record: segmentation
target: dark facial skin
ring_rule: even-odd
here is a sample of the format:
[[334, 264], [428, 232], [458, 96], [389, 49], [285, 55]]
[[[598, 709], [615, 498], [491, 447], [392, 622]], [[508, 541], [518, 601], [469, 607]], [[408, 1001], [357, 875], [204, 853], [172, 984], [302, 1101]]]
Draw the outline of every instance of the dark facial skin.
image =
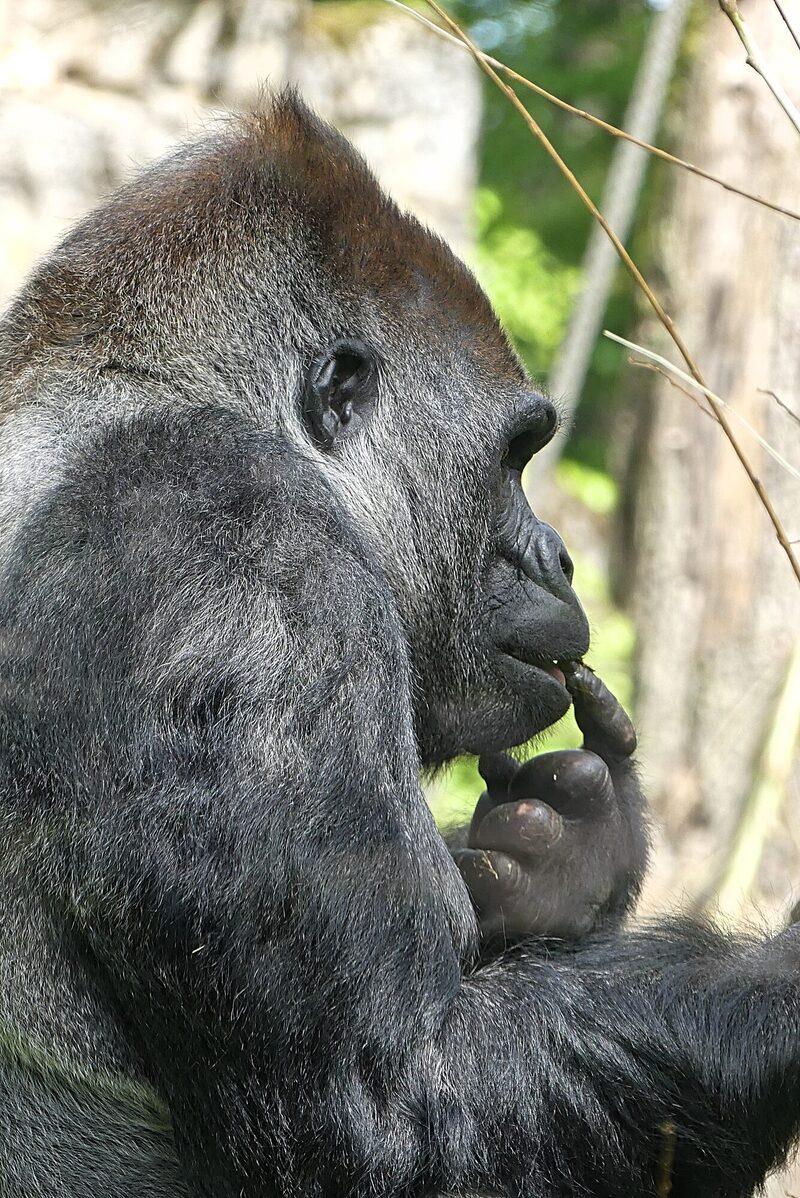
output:
[[566, 667], [582, 658], [589, 646], [588, 622], [572, 585], [573, 564], [560, 535], [533, 512], [522, 489], [521, 473], [528, 460], [551, 441], [558, 425], [557, 414], [550, 400], [536, 391], [520, 390], [508, 403], [509, 413], [493, 448], [496, 459], [487, 464], [485, 488], [492, 505], [487, 550], [474, 603], [475, 617], [462, 633], [461, 658], [474, 658], [480, 665], [466, 681], [452, 679], [441, 699], [436, 685], [444, 667], [441, 659], [422, 662], [423, 690], [429, 695], [419, 721], [422, 760], [433, 765], [463, 752], [479, 755], [495, 753], [525, 743], [561, 718], [572, 701], [563, 680]]
[[484, 580], [490, 638], [497, 653], [497, 667], [509, 690], [536, 693], [550, 724], [565, 713], [570, 701], [563, 682], [563, 666], [582, 657], [588, 647], [588, 623], [572, 586], [573, 566], [566, 548], [557, 532], [533, 513], [522, 490], [521, 473], [528, 460], [549, 442], [557, 429], [556, 412], [548, 399], [535, 395], [528, 411], [522, 415], [517, 433], [512, 434], [501, 460], [502, 473], [499, 510], [493, 545], [495, 556]]

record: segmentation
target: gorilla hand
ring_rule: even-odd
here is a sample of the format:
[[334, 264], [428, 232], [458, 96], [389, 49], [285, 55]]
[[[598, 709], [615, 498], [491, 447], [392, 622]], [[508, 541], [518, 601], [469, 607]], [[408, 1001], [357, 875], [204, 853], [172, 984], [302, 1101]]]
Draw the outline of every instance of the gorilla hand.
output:
[[621, 920], [638, 893], [646, 861], [647, 841], [642, 802], [630, 758], [637, 743], [630, 719], [605, 684], [582, 663], [570, 669], [566, 684], [573, 698], [577, 722], [584, 735], [584, 749], [545, 753], [521, 765], [504, 754], [481, 757], [479, 768], [487, 786], [476, 807], [468, 835], [468, 848], [454, 853], [478, 913], [484, 942], [513, 940], [527, 936], [549, 936], [572, 939], [584, 936], [603, 922]]

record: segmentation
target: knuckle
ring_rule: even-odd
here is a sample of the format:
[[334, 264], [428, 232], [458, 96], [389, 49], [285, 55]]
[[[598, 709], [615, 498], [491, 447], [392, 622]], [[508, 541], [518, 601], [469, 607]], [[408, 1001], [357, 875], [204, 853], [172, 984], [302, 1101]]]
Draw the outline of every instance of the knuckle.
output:
[[563, 832], [563, 820], [556, 810], [545, 802], [534, 799], [527, 799], [514, 804], [512, 817], [522, 848], [550, 848], [560, 839]]

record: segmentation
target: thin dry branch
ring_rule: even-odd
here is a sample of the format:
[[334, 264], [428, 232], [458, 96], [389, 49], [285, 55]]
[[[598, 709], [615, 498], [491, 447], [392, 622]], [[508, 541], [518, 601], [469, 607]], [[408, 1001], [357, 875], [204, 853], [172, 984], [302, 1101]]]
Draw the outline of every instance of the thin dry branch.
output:
[[700, 412], [715, 423], [718, 423], [715, 415], [710, 409], [704, 406], [701, 400], [686, 387], [682, 386], [676, 379], [669, 374], [658, 364], [651, 362], [638, 360], [629, 354], [627, 360], [629, 365], [650, 371], [665, 379], [668, 383], [691, 400]]
[[[675, 326], [643, 275], [599, 209], [514, 91], [484, 58], [469, 37], [435, 0], [425, 0], [428, 5], [460, 40], [468, 47], [473, 58], [519, 113], [534, 136], [613, 243], [620, 258], [637, 285], [642, 291], [662, 324], [673, 341], [692, 375], [702, 388], [706, 388], [705, 380]], [[723, 430], [767, 513], [796, 578], [800, 584], [800, 562], [793, 551], [782, 523], [767, 492], [738, 441], [725, 412], [710, 391], [706, 396]]]
[[800, 417], [789, 405], [784, 402], [774, 390], [766, 388], [757, 388], [758, 392], [761, 394], [769, 395], [790, 418], [800, 425]]
[[746, 61], [762, 78], [771, 92], [796, 129], [800, 134], [800, 112], [788, 95], [767, 61], [764, 57], [750, 27], [740, 13], [737, 0], [718, 0], [720, 9], [729, 19], [746, 51]]
[[[663, 161], [679, 167], [732, 193], [794, 220], [800, 220], [800, 213], [728, 182], [706, 170], [661, 148], [642, 140], [587, 111], [571, 104], [515, 71], [499, 60], [478, 50], [480, 58], [515, 82], [538, 95], [560, 109], [589, 123], [616, 138], [630, 142]], [[464, 50], [469, 51], [469, 47], [462, 41], [401, 0], [385, 0], [389, 4], [403, 11], [444, 39]]]
[[[603, 336], [647, 358], [649, 362], [638, 362], [629, 358], [632, 365], [649, 366], [664, 377], [690, 398], [696, 401], [692, 394], [675, 380], [680, 379], [688, 386], [696, 388], [708, 399], [726, 410], [740, 422], [774, 460], [796, 480], [800, 482], [800, 471], [779, 453], [747, 419], [726, 401], [660, 355], [605, 329]], [[707, 412], [713, 419], [719, 420], [715, 412]]]
[[781, 0], [772, 0], [796, 45], [800, 50], [800, 38], [794, 28], [787, 14], [782, 5]]
[[676, 1125], [669, 1119], [661, 1125], [662, 1143], [659, 1164], [658, 1198], [669, 1198], [672, 1193], [672, 1187], [677, 1131]]

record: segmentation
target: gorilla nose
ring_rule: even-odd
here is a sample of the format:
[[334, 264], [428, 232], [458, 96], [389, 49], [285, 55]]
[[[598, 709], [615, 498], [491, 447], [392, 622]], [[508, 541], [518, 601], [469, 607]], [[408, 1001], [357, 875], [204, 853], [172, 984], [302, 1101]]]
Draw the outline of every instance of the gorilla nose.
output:
[[556, 585], [564, 580], [571, 586], [574, 574], [574, 565], [563, 541], [554, 528], [548, 524], [540, 521], [540, 528], [538, 538], [540, 561], [543, 577], [547, 580]]

